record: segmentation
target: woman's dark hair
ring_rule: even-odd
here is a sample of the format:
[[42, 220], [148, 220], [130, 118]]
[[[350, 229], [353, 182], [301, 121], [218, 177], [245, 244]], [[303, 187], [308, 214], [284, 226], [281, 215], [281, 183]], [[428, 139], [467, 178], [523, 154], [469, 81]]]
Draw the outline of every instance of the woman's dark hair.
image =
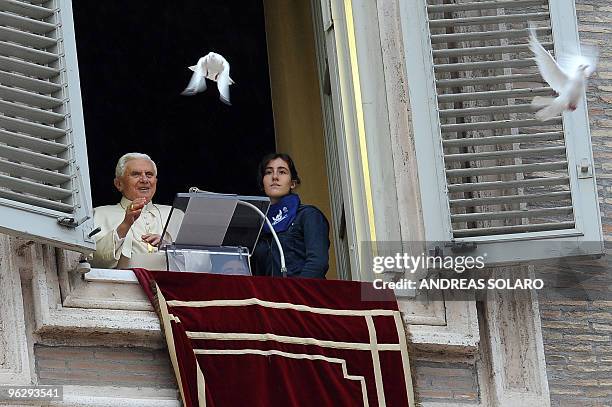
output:
[[288, 154], [284, 153], [270, 153], [263, 157], [259, 164], [258, 169], [258, 173], [257, 180], [260, 190], [264, 191], [263, 180], [268, 163], [273, 160], [279, 158], [286, 162], [288, 165], [291, 176], [292, 181], [295, 181], [298, 186], [301, 182], [298, 173], [293, 160]]

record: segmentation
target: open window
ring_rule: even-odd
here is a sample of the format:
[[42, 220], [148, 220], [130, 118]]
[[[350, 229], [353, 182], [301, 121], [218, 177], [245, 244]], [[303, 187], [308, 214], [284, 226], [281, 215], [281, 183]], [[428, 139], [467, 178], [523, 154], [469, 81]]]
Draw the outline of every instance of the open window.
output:
[[87, 251], [95, 247], [88, 234], [92, 229], [92, 207], [90, 195], [88, 166], [71, 4], [71, 0], [54, 0], [45, 2], [8, 1], [1, 4], [0, 13], [0, 230], [75, 250]]
[[535, 24], [537, 34], [544, 47], [557, 55], [580, 52], [574, 2], [570, 0], [538, 0], [454, 2], [433, 0], [400, 1], [403, 36], [406, 47], [405, 55], [412, 105], [427, 241], [451, 241], [451, 247], [472, 250], [477, 256], [486, 253], [488, 264], [568, 256], [597, 255], [603, 253], [602, 237], [585, 96], [575, 111], [545, 122], [536, 119], [530, 103], [535, 96], [552, 96], [553, 92], [540, 76], [528, 46], [529, 24]]
[[[115, 160], [126, 151], [143, 151], [151, 154], [158, 164], [161, 175], [156, 200], [169, 204], [177, 191], [186, 191], [191, 185], [214, 191], [258, 194], [254, 171], [260, 157], [274, 149], [274, 144], [298, 157], [297, 162], [305, 182], [301, 189], [309, 188], [303, 201], [315, 204], [326, 212], [335, 230], [342, 227], [342, 211], [336, 202], [333, 216], [330, 210], [327, 183], [320, 182], [326, 175], [323, 133], [307, 131], [315, 122], [307, 120], [297, 136], [289, 130], [280, 142], [274, 138], [280, 120], [289, 121], [291, 110], [273, 118], [265, 22], [276, 5], [272, 2], [234, 2], [204, 8], [197, 2], [186, 3], [182, 9], [141, 7], [146, 2], [131, 2], [102, 6], [88, 2], [73, 3], [69, 0], [30, 1], [4, 1], [0, 9], [0, 74], [2, 78], [0, 89], [0, 230], [50, 243], [55, 246], [81, 251], [93, 250], [94, 242], [88, 235], [94, 227], [91, 218], [93, 206], [116, 203], [119, 198], [112, 185]], [[232, 72], [237, 84], [232, 87], [233, 107], [219, 104], [215, 88], [193, 98], [179, 96], [192, 73], [186, 68], [210, 49], [223, 53], [235, 47], [235, 55], [225, 54], [235, 64]], [[199, 34], [198, 13], [204, 13], [216, 27], [204, 40]], [[309, 2], [301, 1], [301, 23], [312, 25]], [[294, 108], [307, 107], [310, 112], [321, 111], [310, 100], [300, 99]], [[195, 20], [191, 25], [176, 16], [185, 13]], [[238, 21], [230, 10], [240, 10], [247, 18]], [[171, 23], [188, 28], [180, 32], [169, 27]], [[275, 92], [277, 107], [284, 104]], [[224, 17], [236, 24], [222, 24]], [[149, 24], [154, 18], [165, 24]], [[311, 163], [314, 153], [318, 156], [316, 164]], [[88, 132], [87, 149], [85, 139], [85, 124]], [[316, 67], [312, 51], [310, 65]], [[314, 41], [311, 37], [309, 47], [314, 50]], [[77, 63], [77, 44], [79, 48], [79, 67]], [[315, 84], [312, 94], [319, 96]], [[93, 159], [88, 163], [86, 150]], [[83, 110], [80, 93], [83, 89]], [[108, 30], [109, 21], [115, 29]]]

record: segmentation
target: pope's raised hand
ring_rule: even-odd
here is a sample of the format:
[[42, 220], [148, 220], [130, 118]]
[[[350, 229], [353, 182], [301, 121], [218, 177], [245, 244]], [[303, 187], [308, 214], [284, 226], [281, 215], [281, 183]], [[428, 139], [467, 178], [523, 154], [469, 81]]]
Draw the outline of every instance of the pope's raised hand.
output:
[[133, 224], [139, 217], [143, 209], [147, 203], [147, 198], [137, 198], [133, 200], [131, 204], [127, 206], [124, 217], [122, 223], [118, 226], [117, 231], [119, 238], [124, 238], [129, 230]]

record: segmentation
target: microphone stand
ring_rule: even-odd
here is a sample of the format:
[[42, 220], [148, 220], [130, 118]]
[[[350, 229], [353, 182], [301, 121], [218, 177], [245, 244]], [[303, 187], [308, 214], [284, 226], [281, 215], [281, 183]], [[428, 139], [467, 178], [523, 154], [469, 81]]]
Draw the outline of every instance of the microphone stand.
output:
[[277, 235], [272, 225], [269, 220], [263, 212], [253, 204], [241, 200], [237, 200], [237, 203], [248, 207], [253, 209], [264, 219], [268, 226], [272, 234], [279, 251], [280, 257], [281, 273], [282, 277], [287, 277], [287, 271], [285, 263], [285, 259], [283, 250]]

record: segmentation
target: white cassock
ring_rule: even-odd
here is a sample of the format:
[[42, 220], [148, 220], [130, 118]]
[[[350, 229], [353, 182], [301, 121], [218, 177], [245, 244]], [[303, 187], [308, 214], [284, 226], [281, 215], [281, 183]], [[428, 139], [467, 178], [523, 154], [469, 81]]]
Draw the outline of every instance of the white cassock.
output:
[[[146, 264], [137, 264], [134, 259], [143, 259], [144, 255], [150, 254], [151, 248], [156, 253], [158, 248], [153, 248], [141, 239], [143, 234], [156, 234], [161, 235], [165, 226], [170, 213], [171, 207], [166, 205], [159, 205], [149, 202], [143, 209], [139, 217], [134, 223], [124, 238], [119, 238], [116, 230], [123, 220], [131, 201], [122, 196], [120, 203], [113, 205], [101, 206], [94, 209], [94, 225], [101, 228], [100, 232], [94, 236], [96, 240], [96, 250], [90, 263], [94, 268], [117, 268], [146, 267]], [[175, 209], [172, 215], [172, 219], [162, 240], [169, 242], [174, 242], [184, 213]]]

